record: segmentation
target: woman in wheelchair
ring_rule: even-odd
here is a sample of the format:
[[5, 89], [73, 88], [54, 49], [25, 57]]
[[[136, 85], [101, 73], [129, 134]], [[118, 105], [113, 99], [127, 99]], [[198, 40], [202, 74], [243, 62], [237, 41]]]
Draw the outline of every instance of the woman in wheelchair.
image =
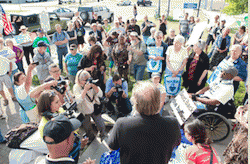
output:
[[197, 92], [189, 95], [195, 103], [197, 105], [197, 109], [202, 109], [213, 110], [218, 106], [225, 106], [229, 101], [233, 99], [234, 94], [233, 79], [236, 75], [237, 77], [238, 72], [236, 68], [232, 66], [228, 66], [230, 67], [223, 69], [222, 74], [221, 72], [221, 77], [216, 79], [206, 87], [205, 87]]

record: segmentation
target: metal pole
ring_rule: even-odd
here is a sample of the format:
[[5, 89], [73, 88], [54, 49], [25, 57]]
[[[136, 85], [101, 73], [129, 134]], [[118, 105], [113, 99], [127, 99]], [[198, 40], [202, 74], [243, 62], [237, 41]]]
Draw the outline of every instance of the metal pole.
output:
[[169, 16], [170, 6], [170, 0], [168, 0], [168, 6], [167, 17]]
[[210, 10], [212, 11], [213, 1], [214, 0], [211, 0]]
[[199, 0], [198, 10], [197, 15], [198, 18], [199, 16], [200, 7], [201, 3], [201, 0]]
[[158, 10], [158, 14], [160, 17], [160, 5], [161, 1], [159, 0]]

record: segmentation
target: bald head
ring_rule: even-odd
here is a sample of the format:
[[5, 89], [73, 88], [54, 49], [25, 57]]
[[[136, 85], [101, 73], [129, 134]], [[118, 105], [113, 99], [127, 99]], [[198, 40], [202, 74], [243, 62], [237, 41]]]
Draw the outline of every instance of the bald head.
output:
[[223, 35], [225, 36], [229, 34], [230, 33], [230, 29], [227, 27], [223, 29], [222, 34]]
[[138, 82], [133, 89], [133, 97], [135, 98], [136, 104], [136, 108], [139, 113], [146, 115], [154, 115], [159, 111], [160, 103], [160, 91], [152, 82], [148, 82], [148, 81], [146, 82]]

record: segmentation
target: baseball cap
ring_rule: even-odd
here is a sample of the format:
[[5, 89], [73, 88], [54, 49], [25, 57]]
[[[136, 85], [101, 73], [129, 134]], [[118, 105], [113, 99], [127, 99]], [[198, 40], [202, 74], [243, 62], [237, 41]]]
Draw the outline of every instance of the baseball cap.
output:
[[71, 44], [70, 46], [70, 50], [74, 50], [77, 49], [77, 45], [75, 44]]
[[230, 66], [222, 70], [225, 71], [223, 72], [230, 74], [234, 77], [237, 76], [238, 72], [238, 71], [234, 66]]
[[47, 47], [48, 45], [43, 41], [39, 41], [37, 45], [39, 47]]
[[158, 77], [160, 77], [160, 73], [155, 72], [151, 74], [152, 79], [153, 78]]
[[[79, 128], [81, 126], [81, 122], [75, 118], [72, 118], [70, 119], [64, 115], [60, 114], [62, 115], [56, 116], [58, 117], [53, 118], [49, 121], [48, 121], [44, 127], [43, 134], [43, 139], [45, 143], [50, 144], [56, 144], [60, 143], [66, 139], [70, 136], [72, 132]], [[46, 136], [51, 138], [55, 141], [52, 142], [49, 142], [45, 141], [45, 138]]]
[[37, 32], [41, 33], [45, 33], [44, 32], [42, 28], [38, 28]]

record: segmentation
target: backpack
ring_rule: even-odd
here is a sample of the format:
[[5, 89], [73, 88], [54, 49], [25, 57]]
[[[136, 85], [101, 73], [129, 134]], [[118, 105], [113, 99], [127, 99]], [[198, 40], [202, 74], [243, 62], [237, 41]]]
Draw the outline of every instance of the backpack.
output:
[[38, 124], [34, 122], [30, 122], [20, 125], [20, 126], [13, 129], [8, 132], [5, 136], [5, 137], [7, 141], [6, 146], [9, 146], [7, 147], [11, 148], [21, 149], [30, 150], [26, 148], [21, 148], [20, 146], [22, 142], [34, 133], [38, 128]]

